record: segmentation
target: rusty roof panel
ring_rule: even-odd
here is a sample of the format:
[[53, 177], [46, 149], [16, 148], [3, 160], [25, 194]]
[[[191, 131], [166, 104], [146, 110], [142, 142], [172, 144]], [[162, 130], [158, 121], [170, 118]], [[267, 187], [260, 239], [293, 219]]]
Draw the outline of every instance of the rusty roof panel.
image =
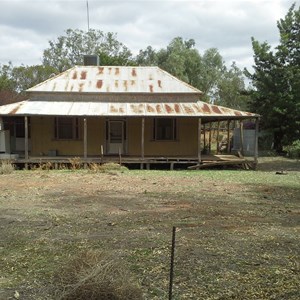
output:
[[0, 107], [0, 115], [25, 115], [78, 116], [167, 116], [182, 117], [180, 116], [209, 117], [259, 117], [259, 115], [208, 104], [200, 101], [188, 103], [142, 103], [138, 102], [126, 103], [110, 102], [66, 101], [38, 101], [29, 100], [1, 106]]
[[76, 66], [33, 87], [26, 91], [31, 93], [38, 92], [62, 92], [66, 93], [70, 92], [93, 93], [172, 93], [180, 93], [197, 94], [202, 95], [201, 91], [176, 78], [168, 73], [157, 67], [141, 67], [105, 66], [101, 67], [91, 66]]

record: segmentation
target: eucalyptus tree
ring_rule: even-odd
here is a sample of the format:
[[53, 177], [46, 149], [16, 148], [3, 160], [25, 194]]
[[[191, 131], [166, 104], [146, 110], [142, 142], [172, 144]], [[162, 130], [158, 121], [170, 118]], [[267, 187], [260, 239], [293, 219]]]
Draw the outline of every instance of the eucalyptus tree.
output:
[[160, 67], [180, 79], [201, 90], [204, 94], [202, 100], [239, 109], [246, 107], [246, 97], [241, 93], [245, 90], [243, 74], [241, 70], [234, 64], [228, 71], [219, 50], [215, 48], [209, 48], [201, 55], [196, 47], [195, 41], [192, 39], [185, 40], [180, 37], [176, 37], [170, 42], [168, 46], [157, 51], [150, 46], [145, 49], [140, 51], [135, 60], [138, 65], [155, 65]]
[[254, 53], [254, 72], [252, 75], [249, 71], [245, 70], [246, 74], [252, 82], [253, 87], [251, 105], [252, 109], [256, 112], [262, 115], [262, 127], [272, 132], [274, 137], [274, 148], [280, 153], [284, 145], [287, 145], [300, 138], [300, 6], [297, 10], [295, 4], [293, 4], [284, 18], [279, 20], [277, 24], [280, 36], [280, 42], [278, 46], [273, 49], [267, 42], [260, 43], [252, 37], [252, 45]]
[[60, 72], [61, 72], [75, 65], [83, 65], [83, 55], [98, 55], [100, 58], [101, 65], [125, 65], [132, 64], [132, 55], [130, 50], [122, 43], [118, 41], [115, 34], [111, 32], [105, 33], [102, 31], [94, 29], [90, 29], [89, 31], [85, 31], [77, 29], [67, 29], [64, 35], [59, 36], [56, 40], [49, 41], [49, 47], [43, 51], [43, 64], [51, 66], [55, 68]]

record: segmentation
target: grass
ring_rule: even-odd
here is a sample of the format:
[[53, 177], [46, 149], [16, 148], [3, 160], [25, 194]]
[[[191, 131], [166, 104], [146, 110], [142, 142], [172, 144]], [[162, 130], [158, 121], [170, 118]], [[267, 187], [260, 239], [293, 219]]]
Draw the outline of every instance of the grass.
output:
[[[82, 253], [110, 253], [104, 262], [112, 262], [112, 257], [116, 258], [114, 262], [128, 275], [120, 276], [135, 287], [139, 285], [145, 299], [167, 299], [171, 235], [172, 226], [177, 225], [175, 261], [174, 299], [299, 299], [300, 265], [299, 249], [300, 243], [299, 233], [300, 169], [299, 161], [274, 158], [263, 159], [258, 171], [215, 170], [191, 171], [132, 171], [108, 166], [104, 171], [86, 170], [38, 171], [17, 171], [1, 176], [0, 192], [0, 299], [10, 299], [17, 290], [21, 299], [57, 299], [57, 292], [67, 283], [63, 281], [74, 271], [68, 271], [76, 260], [82, 261]], [[96, 255], [97, 259], [91, 265], [96, 266], [101, 259]], [[58, 269], [61, 276], [59, 285], [57, 281]], [[89, 274], [93, 273], [98, 268], [90, 268]], [[285, 175], [275, 174], [283, 169]], [[80, 280], [67, 285], [75, 286]], [[114, 265], [114, 274], [119, 274]], [[106, 282], [103, 278], [96, 282]]]

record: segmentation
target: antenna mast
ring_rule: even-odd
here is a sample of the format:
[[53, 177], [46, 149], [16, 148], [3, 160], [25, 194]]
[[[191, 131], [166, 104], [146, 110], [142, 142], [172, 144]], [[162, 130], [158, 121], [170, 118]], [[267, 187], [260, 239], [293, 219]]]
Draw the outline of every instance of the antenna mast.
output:
[[86, 1], [87, 9], [87, 17], [88, 31], [90, 30], [89, 23], [89, 8], [88, 1]]

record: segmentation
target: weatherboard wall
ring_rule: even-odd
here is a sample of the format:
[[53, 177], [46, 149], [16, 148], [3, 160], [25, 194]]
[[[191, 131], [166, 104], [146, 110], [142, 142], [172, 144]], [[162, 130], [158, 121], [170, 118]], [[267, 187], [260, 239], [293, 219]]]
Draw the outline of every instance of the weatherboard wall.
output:
[[[157, 141], [153, 139], [153, 118], [145, 118], [144, 145], [144, 156], [196, 156], [197, 152], [197, 118], [177, 118], [177, 138], [173, 141]], [[79, 140], [57, 140], [54, 136], [54, 127], [55, 117], [31, 117], [30, 127], [31, 133], [31, 139], [32, 147], [30, 156], [46, 156], [55, 154], [61, 156], [83, 156], [84, 149], [83, 144], [83, 118], [79, 118]], [[91, 117], [87, 119], [87, 156], [101, 156], [101, 145], [105, 155], [106, 143], [105, 127], [106, 125], [106, 118]], [[142, 118], [127, 118], [126, 121], [127, 128], [126, 141], [127, 154], [130, 156], [141, 156]]]

